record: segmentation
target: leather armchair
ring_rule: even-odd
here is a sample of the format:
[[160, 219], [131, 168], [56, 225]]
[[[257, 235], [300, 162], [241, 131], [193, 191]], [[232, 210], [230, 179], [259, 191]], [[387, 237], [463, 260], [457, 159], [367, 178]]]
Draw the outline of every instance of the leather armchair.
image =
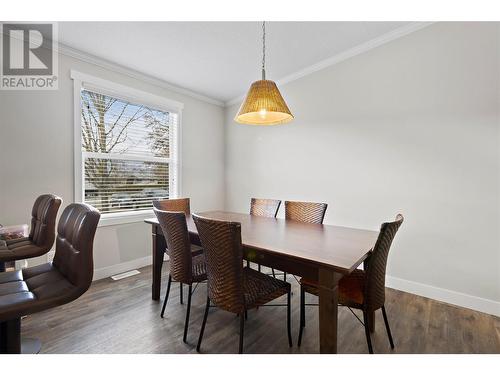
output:
[[93, 276], [93, 242], [100, 214], [94, 207], [84, 204], [70, 204], [63, 212], [59, 221], [56, 240], [56, 252], [53, 262], [17, 271], [0, 273], [0, 353], [38, 352], [40, 348], [39, 342], [30, 342], [31, 347], [22, 347], [20, 335], [21, 329], [21, 317], [71, 302], [87, 291], [91, 284]]
[[46, 194], [38, 197], [33, 206], [30, 232], [29, 237], [11, 240], [6, 241], [6, 246], [0, 249], [0, 272], [5, 271], [5, 262], [31, 258], [43, 255], [50, 251], [54, 242], [55, 236], [55, 228], [56, 216], [63, 199], [51, 194]]

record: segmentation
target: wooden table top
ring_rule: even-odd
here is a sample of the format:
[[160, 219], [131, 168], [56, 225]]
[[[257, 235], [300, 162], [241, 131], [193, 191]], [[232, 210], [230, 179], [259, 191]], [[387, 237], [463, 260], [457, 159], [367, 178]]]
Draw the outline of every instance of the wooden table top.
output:
[[[238, 213], [219, 211], [195, 213], [204, 217], [241, 223], [242, 242], [244, 247], [272, 253], [278, 253], [283, 256], [295, 258], [323, 267], [332, 268], [341, 273], [350, 273], [364, 261], [375, 244], [379, 233], [375, 231], [322, 224], [311, 224], [275, 218], [267, 218]], [[188, 217], [188, 230], [193, 233], [198, 233], [192, 217]], [[155, 217], [144, 221], [150, 224], [159, 224]]]

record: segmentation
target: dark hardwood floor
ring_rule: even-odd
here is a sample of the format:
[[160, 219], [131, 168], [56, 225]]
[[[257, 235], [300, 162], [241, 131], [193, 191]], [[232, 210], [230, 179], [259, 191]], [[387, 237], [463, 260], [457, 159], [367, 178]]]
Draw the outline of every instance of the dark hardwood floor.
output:
[[[186, 305], [179, 305], [179, 284], [173, 284], [164, 320], [159, 317], [167, 278], [163, 276], [162, 301], [157, 303], [151, 300], [151, 267], [140, 268], [141, 274], [118, 281], [107, 279], [95, 282], [87, 293], [75, 302], [27, 317], [22, 320], [23, 337], [36, 337], [42, 340], [42, 353], [194, 353], [203, 314], [206, 295], [206, 286], [200, 283], [193, 296], [188, 344], [182, 342]], [[500, 318], [387, 288], [386, 306], [396, 347], [391, 352], [380, 310], [376, 314], [376, 331], [372, 337], [375, 353], [500, 353]], [[244, 349], [245, 353], [318, 353], [319, 342], [318, 331], [317, 307], [308, 307], [306, 315], [307, 321], [301, 348], [296, 347], [299, 319], [298, 284], [289, 276], [294, 293], [292, 300], [292, 327], [294, 347], [288, 348], [286, 332], [286, 307], [266, 307], [250, 311], [246, 324]], [[203, 353], [237, 353], [238, 347], [239, 319], [233, 315], [214, 308], [209, 314], [202, 347]], [[339, 353], [368, 353], [363, 328], [347, 308], [340, 307], [339, 312]], [[168, 263], [164, 263], [164, 275], [168, 275]], [[308, 303], [314, 303], [315, 297], [309, 296]], [[183, 287], [186, 301], [187, 287]]]

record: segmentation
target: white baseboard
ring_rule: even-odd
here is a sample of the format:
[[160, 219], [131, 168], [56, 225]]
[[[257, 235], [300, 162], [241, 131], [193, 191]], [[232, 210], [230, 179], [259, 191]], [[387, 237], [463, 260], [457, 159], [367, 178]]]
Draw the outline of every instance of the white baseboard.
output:
[[482, 298], [458, 292], [412, 281], [390, 276], [386, 276], [386, 286], [395, 289], [411, 293], [436, 300], [482, 312], [500, 317], [500, 302]]
[[122, 263], [117, 264], [110, 266], [97, 269], [94, 270], [94, 274], [93, 279], [94, 281], [106, 278], [111, 276], [138, 268], [144, 267], [152, 264], [152, 256], [148, 256], [136, 259]]

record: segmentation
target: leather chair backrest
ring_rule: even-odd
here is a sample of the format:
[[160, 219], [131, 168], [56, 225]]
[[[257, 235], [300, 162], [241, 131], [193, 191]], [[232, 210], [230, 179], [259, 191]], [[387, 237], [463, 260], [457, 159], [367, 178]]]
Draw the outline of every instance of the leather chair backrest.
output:
[[51, 194], [45, 194], [40, 196], [36, 199], [32, 209], [32, 215], [30, 232], [29, 237], [34, 244], [47, 250], [50, 250], [54, 242], [55, 236], [55, 225], [57, 213], [63, 199]]
[[95, 234], [100, 217], [100, 213], [93, 207], [86, 204], [74, 203], [67, 206], [64, 210], [59, 221], [56, 240], [56, 250], [53, 262], [53, 266], [75, 286], [86, 290], [90, 286], [93, 276], [93, 243]]

